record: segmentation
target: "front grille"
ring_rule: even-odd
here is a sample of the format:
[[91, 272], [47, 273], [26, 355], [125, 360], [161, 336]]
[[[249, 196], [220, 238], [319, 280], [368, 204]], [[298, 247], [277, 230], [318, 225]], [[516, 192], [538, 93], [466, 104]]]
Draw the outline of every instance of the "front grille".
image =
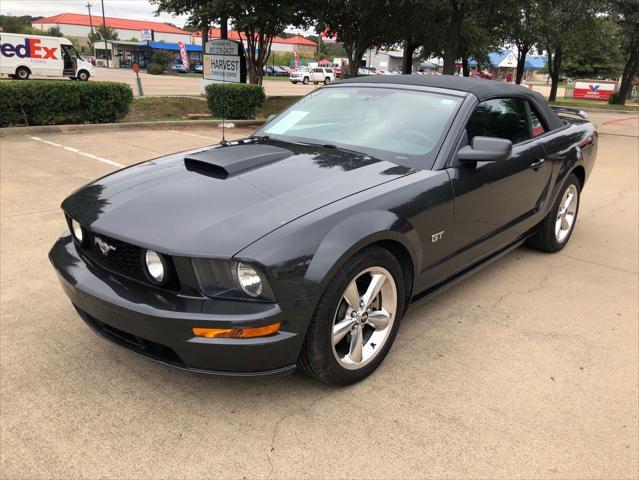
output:
[[[111, 271], [139, 281], [149, 282], [143, 270], [142, 248], [104, 235], [97, 235], [91, 232], [87, 232], [87, 237], [83, 251], [93, 262]], [[113, 248], [106, 255], [102, 252], [96, 240], [98, 238]]]
[[[79, 251], [88, 262], [109, 271], [146, 284], [157, 286], [149, 280], [145, 272], [144, 261], [144, 249], [138, 246], [101, 234], [94, 233], [83, 227], [85, 239], [81, 245], [76, 244]], [[167, 281], [160, 287], [174, 291], [179, 290], [179, 283], [172, 258], [164, 254], [167, 270]], [[110, 247], [106, 253], [102, 252], [98, 242], [98, 238]]]

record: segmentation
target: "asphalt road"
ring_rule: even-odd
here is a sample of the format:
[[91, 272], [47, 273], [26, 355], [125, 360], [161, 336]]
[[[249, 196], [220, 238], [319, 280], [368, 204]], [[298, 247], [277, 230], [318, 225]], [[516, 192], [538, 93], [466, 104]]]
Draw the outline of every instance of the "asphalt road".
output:
[[[200, 78], [180, 74], [170, 75], [151, 75], [141, 72], [140, 76], [145, 96], [166, 96], [189, 95], [200, 95]], [[304, 95], [321, 86], [300, 84], [294, 85], [289, 81], [264, 79], [263, 84], [267, 96], [287, 96]], [[130, 69], [109, 69], [101, 67], [96, 67], [91, 81], [112, 81], [128, 83], [137, 97], [138, 91], [134, 72]], [[534, 85], [533, 88], [548, 97], [551, 88], [546, 85]], [[564, 87], [558, 87], [558, 97], [564, 97]], [[33, 77], [39, 79], [46, 77]]]
[[159, 365], [100, 340], [82, 323], [61, 290], [47, 258], [48, 249], [66, 226], [58, 204], [75, 188], [124, 164], [217, 141], [220, 131], [211, 129], [154, 130], [28, 135], [0, 138], [1, 205], [0, 210], [1, 307], [0, 342], [0, 477], [5, 478], [482, 478], [637, 478], [639, 465], [638, 398], [638, 233], [639, 117], [604, 114], [592, 116], [601, 127], [599, 159], [583, 195], [579, 220], [569, 246], [554, 256], [521, 248], [427, 303], [410, 308], [391, 352], [376, 374], [349, 388], [327, 388], [299, 374], [284, 377], [236, 380], [196, 375]]

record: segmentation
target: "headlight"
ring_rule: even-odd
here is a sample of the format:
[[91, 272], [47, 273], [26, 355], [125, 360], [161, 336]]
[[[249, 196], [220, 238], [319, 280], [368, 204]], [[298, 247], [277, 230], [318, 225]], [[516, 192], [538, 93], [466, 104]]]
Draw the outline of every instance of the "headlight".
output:
[[71, 219], [71, 225], [72, 233], [76, 241], [81, 244], [83, 241], [83, 230], [80, 224], [77, 220], [73, 219]]
[[156, 252], [151, 250], [147, 250], [144, 257], [146, 269], [147, 274], [154, 283], [161, 284], [165, 280], [166, 274], [166, 266], [164, 260], [161, 255]]
[[261, 295], [263, 288], [262, 279], [255, 269], [250, 266], [243, 263], [238, 263], [236, 273], [239, 284], [243, 291], [250, 296], [255, 298]]
[[258, 269], [246, 263], [207, 259], [193, 258], [192, 262], [198, 283], [202, 292], [209, 297], [243, 300], [251, 299], [271, 302], [276, 301], [273, 292], [266, 278]]

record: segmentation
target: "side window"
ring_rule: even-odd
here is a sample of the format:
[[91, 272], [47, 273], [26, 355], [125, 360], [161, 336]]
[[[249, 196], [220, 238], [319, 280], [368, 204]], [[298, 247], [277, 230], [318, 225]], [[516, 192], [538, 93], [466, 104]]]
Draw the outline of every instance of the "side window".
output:
[[531, 127], [532, 137], [536, 137], [543, 134], [548, 130], [544, 126], [543, 122], [541, 121], [540, 117], [534, 108], [533, 105], [529, 104], [529, 115], [530, 123]]
[[314, 73], [323, 73], [321, 68], [315, 68], [311, 71]]
[[511, 140], [513, 144], [522, 142], [531, 138], [529, 127], [529, 118], [528, 111], [526, 107], [526, 101], [513, 98], [502, 98], [489, 100], [479, 103], [469, 120], [467, 126], [468, 138], [471, 142], [473, 137], [478, 136], [496, 137]]
[[329, 68], [326, 68], [325, 71], [327, 73], [333, 73], [333, 70]]

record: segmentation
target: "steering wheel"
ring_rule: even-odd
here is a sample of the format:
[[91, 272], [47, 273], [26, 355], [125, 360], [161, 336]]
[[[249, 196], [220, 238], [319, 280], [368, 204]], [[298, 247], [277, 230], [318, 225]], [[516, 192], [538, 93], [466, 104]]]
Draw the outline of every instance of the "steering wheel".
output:
[[[398, 137], [412, 137], [415, 144], [423, 144], [423, 140], [427, 141], [429, 146], [434, 146], [436, 142], [428, 135], [426, 133], [416, 130], [404, 130], [398, 133]], [[418, 141], [414, 141], [416, 138]]]

